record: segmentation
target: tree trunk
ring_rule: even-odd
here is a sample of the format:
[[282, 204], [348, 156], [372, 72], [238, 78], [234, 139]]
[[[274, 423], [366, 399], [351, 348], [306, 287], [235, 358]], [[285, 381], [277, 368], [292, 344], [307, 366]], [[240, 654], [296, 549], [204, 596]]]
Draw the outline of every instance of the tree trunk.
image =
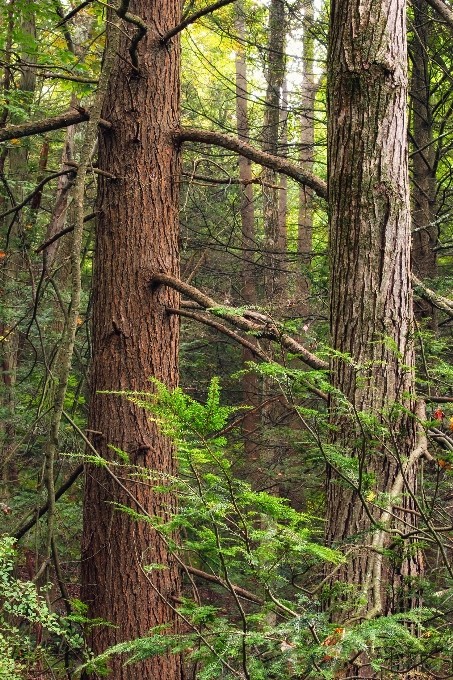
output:
[[[330, 251], [331, 257], [331, 341], [334, 349], [344, 355], [331, 359], [332, 386], [346, 397], [347, 404], [338, 399], [330, 404], [330, 419], [333, 430], [327, 480], [327, 539], [329, 546], [347, 543], [352, 552], [347, 564], [334, 578], [343, 587], [343, 593], [331, 592], [339, 605], [334, 616], [338, 621], [352, 615], [372, 617], [407, 606], [408, 579], [421, 575], [422, 566], [417, 552], [410, 557], [404, 550], [391, 568], [381, 553], [390, 544], [385, 528], [391, 524], [393, 503], [412, 510], [412, 501], [405, 490], [399, 462], [407, 457], [406, 481], [415, 492], [417, 461], [425, 450], [426, 440], [416, 427], [413, 378], [414, 358], [412, 343], [413, 319], [410, 279], [410, 217], [407, 152], [407, 56], [404, 0], [385, 0], [371, 5], [363, 0], [332, 1], [328, 66]], [[413, 526], [415, 515], [399, 512], [399, 528], [406, 521]], [[384, 511], [371, 502], [382, 493], [387, 494]], [[352, 674], [366, 677], [371, 668], [358, 665]], [[363, 506], [366, 502], [374, 520], [382, 523], [379, 527], [371, 522]], [[355, 460], [357, 464], [354, 475], [348, 473]], [[375, 476], [366, 482], [363, 474]]]
[[[414, 34], [411, 91], [411, 101], [413, 116], [413, 139], [414, 153], [412, 165], [412, 177], [413, 181], [412, 194], [413, 199], [412, 212], [412, 271], [422, 281], [426, 278], [435, 278], [437, 274], [437, 256], [434, 250], [439, 236], [439, 226], [434, 224], [437, 214], [435, 156], [435, 150], [433, 140], [433, 123], [430, 99], [429, 46], [431, 24], [428, 15], [429, 10], [424, 0], [414, 0], [413, 6], [414, 16]], [[430, 318], [429, 326], [435, 330], [437, 326], [437, 312], [435, 306], [418, 297], [414, 308], [416, 319]]]
[[[277, 156], [278, 150], [280, 111], [280, 98], [285, 72], [285, 60], [284, 49], [286, 34], [286, 19], [285, 4], [280, 0], [271, 0], [269, 11], [266, 78], [267, 82], [266, 99], [262, 137], [262, 150]], [[279, 241], [279, 222], [278, 199], [277, 177], [275, 172], [269, 169], [264, 169], [262, 174], [263, 182], [263, 209], [265, 249], [264, 260], [264, 279], [265, 303], [269, 305], [276, 304], [281, 294], [279, 276], [281, 268], [281, 259], [278, 255]]]
[[[120, 43], [120, 56], [113, 71], [102, 115], [111, 122], [113, 130], [101, 133], [99, 141], [99, 167], [115, 175], [115, 181], [100, 176], [97, 208], [100, 212], [97, 230], [93, 301], [93, 355], [89, 420], [89, 431], [92, 442], [103, 458], [111, 460], [115, 455], [109, 446], [119, 447], [128, 453], [131, 464], [171, 475], [175, 473], [172, 446], [145, 412], [122, 396], [101, 392], [119, 390], [153, 391], [148, 377], [154, 376], [171, 388], [177, 385], [178, 317], [166, 313], [166, 307], [178, 307], [180, 297], [168, 287], [150, 284], [152, 271], [163, 271], [178, 275], [178, 224], [179, 194], [177, 178], [180, 170], [179, 154], [170, 133], [179, 126], [179, 71], [180, 53], [178, 36], [167, 47], [160, 44], [159, 37], [179, 23], [181, 3], [175, 0], [159, 0], [156, 4], [135, 0], [128, 11], [143, 19], [149, 28], [138, 49], [139, 73], [130, 65], [129, 42], [124, 32], [137, 30], [124, 22]], [[146, 635], [150, 628], [168, 622], [168, 632], [178, 629], [171, 606], [179, 594], [180, 580], [177, 566], [162, 541], [146, 522], [135, 523], [112, 503], [120, 503], [137, 509], [130, 497], [101, 467], [87, 465], [82, 556], [82, 597], [89, 607], [89, 616], [109, 620], [115, 627], [97, 627], [90, 633], [88, 643], [96, 654], [117, 642]], [[179, 656], [154, 657], [137, 665], [123, 668], [121, 658], [112, 659], [112, 680], [131, 680], [139, 677], [177, 680], [182, 676]], [[132, 482], [123, 471], [122, 483], [150, 514], [165, 517], [172, 501], [170, 497], [152, 492], [145, 484]], [[168, 568], [144, 574], [143, 565], [159, 562]]]
[[[242, 251], [242, 268], [241, 272], [242, 286], [241, 292], [244, 304], [256, 305], [256, 282], [254, 256], [256, 245], [254, 217], [254, 211], [251, 160], [239, 155], [239, 171], [240, 179], [244, 182], [241, 199]], [[249, 142], [249, 132], [247, 98], [247, 76], [244, 45], [245, 35], [244, 6], [242, 2], [236, 2], [236, 30], [241, 44], [236, 53], [236, 109], [238, 138], [242, 141]], [[243, 423], [244, 444], [246, 457], [249, 463], [254, 458], [257, 446], [256, 441], [259, 425], [259, 412], [253, 412], [245, 417]], [[254, 407], [258, 406], [258, 376], [253, 372], [247, 372], [242, 378], [243, 403]], [[255, 361], [255, 357], [250, 349], [242, 347], [242, 367], [247, 370], [247, 362]], [[254, 344], [257, 340], [251, 339]]]
[[[311, 31], [314, 14], [312, 0], [305, 7], [303, 31], [303, 77], [301, 99], [301, 107], [302, 111], [300, 140], [301, 144], [300, 160], [303, 167], [311, 172], [313, 168], [314, 154], [314, 107], [316, 87], [314, 81], [314, 39]], [[299, 314], [303, 317], [307, 317], [310, 313], [310, 281], [309, 270], [311, 263], [313, 223], [313, 212], [312, 208], [313, 192], [309, 187], [299, 186], [298, 244], [298, 252], [303, 272], [298, 276], [299, 300]]]

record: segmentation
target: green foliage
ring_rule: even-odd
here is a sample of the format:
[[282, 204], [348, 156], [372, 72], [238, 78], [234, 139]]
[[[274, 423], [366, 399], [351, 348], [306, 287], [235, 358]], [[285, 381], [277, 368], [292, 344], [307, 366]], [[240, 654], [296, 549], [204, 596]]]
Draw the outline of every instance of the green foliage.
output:
[[[39, 594], [34, 583], [17, 579], [14, 574], [16, 553], [14, 546], [14, 539], [4, 536], [0, 541], [0, 600], [2, 604], [0, 615], [0, 680], [23, 680], [25, 672], [31, 668], [38, 659], [47, 658], [55, 662], [53, 651], [56, 645], [63, 643], [73, 652], [80, 652], [84, 646], [80, 632], [73, 628], [71, 617], [62, 617], [55, 613], [51, 613], [44, 597]], [[38, 641], [36, 634], [37, 629], [42, 629], [48, 638], [47, 645]], [[24, 634], [22, 627], [28, 625], [29, 632]]]
[[[178, 504], [164, 523], [161, 518], [145, 517], [128, 508], [122, 508], [136, 521], [149, 521], [172, 549], [180, 565], [188, 564], [209, 574], [212, 580], [207, 597], [206, 588], [189, 569], [186, 574], [192, 596], [182, 597], [177, 607], [184, 632], [176, 635], [163, 626], [152, 629], [146, 637], [114, 646], [92, 662], [92, 668], [104, 673], [109, 658], [115, 654], [126, 654], [128, 664], [165, 653], [183, 653], [187, 663], [192, 665], [197, 680], [246, 675], [250, 680], [287, 679], [305, 676], [332, 678], [361, 652], [365, 653], [376, 673], [391, 665], [398, 671], [400, 660], [417, 656], [429, 657], [439, 643], [439, 633], [433, 634], [430, 623], [438, 613], [432, 608], [414, 608], [410, 612], [338, 624], [329, 623], [329, 609], [309, 589], [297, 586], [298, 574], [311, 571], [318, 576], [341, 565], [346, 559], [343, 554], [324, 546], [319, 530], [319, 518], [293, 509], [286, 499], [253, 489], [250, 483], [235, 476], [228, 439], [218, 434], [226, 427], [228, 416], [237, 409], [221, 406], [218, 380], [211, 381], [205, 404], [199, 403], [178, 388], [172, 392], [159, 382], [153, 380], [155, 391], [151, 394], [129, 394], [128, 398], [146, 408], [158, 422], [161, 429], [175, 441], [181, 474], [175, 479], [150, 471], [134, 471], [154, 483], [155, 493], [168, 494], [169, 490], [178, 496]], [[326, 453], [336, 462], [344, 475], [355, 486], [359, 484], [358, 461], [331, 450]], [[148, 576], [166, 566], [154, 563], [143, 567]], [[363, 492], [372, 485], [374, 476], [365, 474], [361, 482]], [[444, 645], [451, 636], [448, 632], [443, 638]]]

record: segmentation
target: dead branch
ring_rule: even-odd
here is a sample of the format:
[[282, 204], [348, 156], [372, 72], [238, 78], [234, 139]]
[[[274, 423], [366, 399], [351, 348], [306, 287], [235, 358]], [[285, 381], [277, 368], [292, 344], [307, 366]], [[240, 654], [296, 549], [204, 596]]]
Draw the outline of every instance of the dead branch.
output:
[[282, 331], [273, 323], [254, 323], [238, 313], [233, 309], [217, 303], [211, 298], [192, 286], [183, 282], [172, 276], [161, 273], [153, 273], [152, 278], [152, 284], [160, 283], [171, 287], [195, 301], [202, 307], [211, 311], [218, 316], [228, 321], [233, 325], [246, 332], [252, 333], [259, 337], [270, 339], [280, 344], [288, 351], [297, 356], [314, 370], [324, 370], [328, 369], [329, 364], [310, 352], [292, 338]]
[[160, 43], [164, 45], [172, 38], [198, 19], [223, 7], [236, 1], [234, 0], [218, 0], [218, 2], [212, 4], [192, 14], [175, 27], [169, 31], [160, 39]]
[[204, 130], [192, 129], [182, 129], [174, 133], [175, 139], [180, 142], [190, 141], [216, 145], [235, 152], [244, 157], [248, 158], [256, 163], [274, 170], [290, 177], [299, 183], [312, 189], [316, 194], [322, 198], [327, 199], [327, 184], [315, 175], [297, 164], [285, 158], [279, 157], [262, 151], [254, 147], [250, 144], [228, 135], [221, 133]]

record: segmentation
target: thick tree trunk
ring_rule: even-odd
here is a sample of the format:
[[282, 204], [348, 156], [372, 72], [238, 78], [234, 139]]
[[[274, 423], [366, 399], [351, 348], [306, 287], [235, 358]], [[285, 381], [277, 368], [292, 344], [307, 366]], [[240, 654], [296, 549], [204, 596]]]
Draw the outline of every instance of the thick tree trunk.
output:
[[[433, 140], [433, 123], [430, 99], [429, 46], [431, 24], [428, 15], [428, 8], [423, 0], [414, 0], [413, 6], [414, 16], [414, 32], [411, 93], [411, 101], [413, 116], [413, 139], [414, 153], [412, 165], [412, 177], [413, 181], [412, 194], [413, 199], [412, 212], [412, 270], [419, 280], [437, 277], [437, 258], [435, 249], [440, 229], [435, 223], [437, 212], [436, 190], [435, 151]], [[435, 329], [437, 325], [437, 315], [436, 308], [428, 302], [418, 298], [414, 309], [417, 320], [430, 317], [429, 327]]]
[[[350, 357], [334, 357], [331, 363], [332, 385], [345, 396], [349, 405], [336, 401], [331, 404], [332, 446], [336, 451], [329, 460], [327, 498], [327, 540], [330, 545], [340, 545], [346, 541], [353, 552], [342, 572], [334, 577], [350, 591], [337, 596], [342, 609], [334, 617], [341, 620], [352, 614], [371, 617], [404, 606], [407, 577], [419, 576], [422, 567], [417, 553], [411, 557], [403, 555], [392, 572], [381, 551], [389, 545], [388, 534], [381, 528], [391, 524], [393, 503], [411, 509], [412, 501], [405, 495], [399, 460], [407, 458], [406, 480], [414, 491], [417, 462], [426, 445], [422, 432], [418, 433], [413, 413], [415, 409], [413, 379], [414, 358], [411, 340], [413, 321], [410, 275], [410, 212], [408, 179], [406, 107], [407, 93], [405, 0], [385, 0], [372, 4], [365, 0], [332, 1], [328, 65], [329, 149], [328, 161], [329, 181], [331, 276], [331, 339], [334, 350]], [[351, 476], [342, 462], [349, 459], [357, 461], [352, 483], [358, 490], [353, 491], [343, 479]], [[387, 494], [385, 511], [371, 502], [382, 493]], [[400, 511], [399, 528], [406, 521], [413, 526], [414, 516]], [[364, 503], [375, 520], [382, 523], [380, 528], [370, 522]], [[370, 668], [355, 668], [355, 674], [365, 677]], [[375, 476], [375, 481], [364, 484], [363, 473]]]
[[[239, 156], [239, 170], [240, 180], [244, 182], [241, 199], [242, 249], [242, 262], [241, 273], [242, 285], [241, 293], [244, 304], [256, 305], [256, 282], [254, 258], [256, 245], [254, 215], [254, 206], [251, 161], [243, 156]], [[236, 110], [238, 138], [242, 141], [249, 142], [249, 131], [247, 97], [247, 74], [244, 45], [245, 37], [245, 23], [243, 2], [237, 2], [235, 25], [241, 44], [236, 53]], [[249, 463], [255, 455], [257, 446], [256, 442], [259, 424], [259, 413], [255, 411], [244, 418], [243, 426], [245, 453]], [[244, 403], [254, 407], [258, 406], [258, 376], [251, 371], [242, 376], [242, 387]], [[242, 347], [242, 360], [243, 368], [247, 369], [247, 363], [256, 360], [253, 352], [246, 347]], [[252, 343], [256, 344], [256, 340], [252, 339]]]
[[[116, 175], [116, 182], [100, 176], [98, 199], [98, 220], [93, 301], [93, 354], [89, 430], [92, 442], [103, 458], [111, 460], [114, 456], [110, 444], [128, 452], [131, 464], [169, 474], [176, 472], [172, 448], [146, 413], [122, 396], [102, 393], [117, 390], [153, 390], [148, 378], [152, 375], [170, 387], [177, 385], [178, 316], [166, 314], [166, 307], [178, 307], [179, 295], [167, 287], [151, 284], [152, 271], [164, 271], [178, 276], [178, 223], [179, 195], [177, 177], [180, 169], [179, 154], [170, 133], [179, 126], [179, 37], [166, 46], [161, 45], [158, 39], [179, 22], [181, 3], [176, 0], [160, 0], [156, 3], [135, 0], [128, 11], [142, 18], [149, 28], [138, 46], [139, 74], [130, 66], [129, 41], [123, 31], [120, 44], [120, 55], [113, 72], [102, 115], [112, 123], [112, 130], [99, 135], [99, 167]], [[120, 503], [137, 509], [130, 497], [101, 467], [88, 465], [86, 476], [82, 562], [82, 597], [89, 607], [89, 616], [102, 617], [117, 627], [96, 627], [90, 635], [89, 645], [97, 654], [116, 642], [146, 635], [153, 626], [169, 622], [168, 631], [175, 631], [177, 624], [171, 606], [178, 595], [180, 584], [178, 569], [158, 535], [144, 522], [135, 523], [112, 503]], [[121, 658], [112, 659], [112, 680], [131, 680], [138, 677], [176, 680], [182, 676], [179, 656], [153, 658], [136, 666], [121, 668]], [[146, 484], [132, 482], [123, 472], [122, 483], [149, 513], [164, 517], [173, 501], [168, 496], [153, 493]], [[145, 575], [143, 565], [162, 562], [168, 568]], [[122, 28], [135, 32], [135, 27], [125, 23]]]

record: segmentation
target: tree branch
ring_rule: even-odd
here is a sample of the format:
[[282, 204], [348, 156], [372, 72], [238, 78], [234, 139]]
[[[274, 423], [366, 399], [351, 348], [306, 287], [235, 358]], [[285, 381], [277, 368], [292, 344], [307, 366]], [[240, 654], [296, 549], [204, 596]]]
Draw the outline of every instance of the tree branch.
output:
[[90, 4], [94, 0], [85, 0], [73, 9], [65, 16], [62, 19], [56, 26], [55, 28], [57, 28], [61, 26], [71, 19], [74, 16], [85, 7]]
[[412, 273], [412, 283], [414, 287], [414, 292], [420, 297], [429, 302], [438, 309], [446, 313], [451, 318], [453, 318], [453, 301], [446, 298], [431, 290]]
[[[185, 564], [184, 569], [191, 574], [208, 581], [220, 585], [230, 591], [230, 588], [221, 578]], [[249, 591], [239, 586], [231, 584], [231, 587], [235, 592], [238, 595], [257, 604], [264, 605], [265, 601]]]
[[[89, 111], [83, 108], [76, 109], [65, 112], [56, 116], [47, 118], [37, 121], [31, 121], [17, 125], [10, 125], [0, 130], [0, 142], [26, 137], [54, 130], [61, 129], [73, 125], [88, 121], [90, 117]], [[110, 122], [100, 119], [99, 125], [110, 129], [112, 126]]]
[[[19, 540], [27, 533], [48, 510], [49, 506], [48, 501], [45, 504], [41, 506], [31, 519], [13, 532], [11, 536], [17, 540]], [[80, 464], [73, 472], [67, 480], [59, 487], [55, 493], [55, 500], [58, 500], [74, 483], [83, 471], [85, 465]]]
[[325, 370], [329, 367], [328, 363], [305, 349], [302, 345], [286, 334], [281, 332], [277, 326], [269, 318], [269, 323], [254, 323], [241, 315], [237, 314], [236, 310], [217, 303], [211, 298], [192, 286], [183, 282], [172, 276], [161, 273], [153, 273], [151, 283], [167, 285], [197, 302], [202, 307], [211, 311], [243, 331], [252, 333], [259, 337], [270, 339], [278, 343], [290, 352], [296, 355], [314, 370]]
[[148, 31], [148, 25], [138, 16], [128, 12], [129, 4], [129, 0], [121, 0], [120, 6], [116, 11], [118, 16], [127, 22], [137, 26], [137, 30], [131, 41], [131, 44], [129, 48], [129, 52], [132, 64], [135, 69], [138, 70], [138, 45]]
[[35, 188], [31, 193], [27, 195], [21, 203], [14, 206], [0, 215], [0, 219], [2, 219], [10, 214], [17, 212], [23, 208], [28, 202], [32, 200], [35, 195], [50, 181], [63, 175], [68, 174], [75, 171], [73, 170], [64, 170], [52, 174], [42, 180]]
[[174, 134], [175, 139], [180, 142], [190, 141], [216, 145], [235, 152], [242, 156], [251, 160], [256, 163], [280, 173], [287, 175], [299, 183], [312, 189], [316, 194], [322, 198], [327, 199], [327, 184], [313, 173], [307, 170], [295, 163], [285, 158], [279, 157], [262, 151], [254, 147], [250, 144], [223, 133], [188, 128], [180, 130]]
[[235, 0], [218, 0], [218, 1], [192, 14], [175, 27], [169, 31], [160, 39], [160, 43], [164, 45], [173, 37], [200, 18], [221, 8], [222, 7], [235, 2]]
[[449, 7], [441, 0], [426, 0], [429, 5], [433, 8], [446, 23], [453, 32], [453, 13]]
[[[74, 229], [74, 225], [71, 225], [60, 231], [46, 241], [41, 244], [35, 251], [38, 254], [48, 247], [57, 240], [68, 233], [72, 232]], [[83, 220], [84, 223], [89, 221], [95, 218], [100, 212], [96, 211], [85, 216]]]

